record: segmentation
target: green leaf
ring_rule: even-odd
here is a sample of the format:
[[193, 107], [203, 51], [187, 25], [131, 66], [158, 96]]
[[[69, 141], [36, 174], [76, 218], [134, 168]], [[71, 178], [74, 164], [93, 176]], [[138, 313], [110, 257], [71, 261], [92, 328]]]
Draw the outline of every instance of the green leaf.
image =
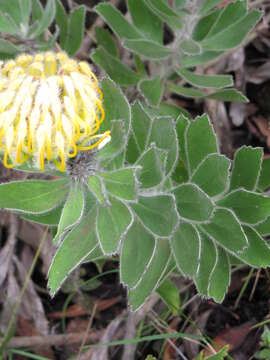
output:
[[132, 225], [127, 234], [122, 246], [120, 261], [120, 273], [121, 281], [130, 288], [135, 287], [141, 279], [143, 275], [147, 270], [151, 264], [153, 257], [155, 251], [156, 243], [154, 236], [147, 231], [141, 224], [138, 220], [135, 220]]
[[175, 174], [177, 174], [177, 181], [180, 182], [187, 181], [189, 176], [188, 175], [187, 154], [186, 147], [185, 134], [186, 130], [189, 125], [189, 121], [188, 118], [183, 115], [181, 115], [177, 118], [176, 123], [176, 128], [179, 146], [179, 159], [178, 168], [179, 166], [179, 162], [181, 166], [179, 170], [182, 169], [181, 176], [183, 178], [182, 181], [179, 178], [180, 173], [177, 173], [177, 169], [176, 168]]
[[205, 0], [205, 1], [202, 7], [200, 12], [201, 12], [202, 15], [204, 15], [211, 11], [215, 6], [222, 2], [222, 0]]
[[185, 275], [189, 277], [195, 276], [198, 270], [199, 264], [200, 253], [201, 245], [201, 241], [199, 233], [195, 227], [191, 224], [187, 223], [181, 223], [177, 230], [174, 234], [172, 238], [172, 250], [178, 267], [181, 272]]
[[117, 47], [114, 39], [110, 32], [102, 27], [95, 27], [95, 33], [96, 39], [98, 44], [104, 48], [109, 54], [117, 58], [119, 56], [118, 49]]
[[[161, 102], [160, 106], [159, 107], [159, 115], [162, 116], [168, 116], [172, 117], [176, 120], [180, 115], [189, 116], [189, 112], [185, 109], [173, 103], [169, 102]], [[158, 114], [157, 115], [158, 117]]]
[[225, 346], [214, 355], [207, 357], [207, 360], [224, 360], [228, 354], [229, 349], [229, 345], [227, 345]]
[[248, 239], [249, 243], [247, 248], [241, 253], [236, 256], [242, 260], [242, 261], [248, 264], [253, 267], [260, 268], [265, 268], [270, 266], [270, 250], [269, 246], [256, 230], [248, 226], [244, 226], [244, 230]]
[[136, 85], [140, 79], [140, 76], [135, 72], [125, 65], [119, 60], [113, 56], [108, 53], [103, 47], [99, 47], [90, 55], [93, 62], [102, 67], [111, 78], [117, 83], [122, 86]]
[[235, 89], [231, 88], [233, 89], [226, 89], [220, 90], [214, 93], [207, 95], [206, 98], [208, 98], [220, 101], [229, 102], [238, 102], [247, 103], [249, 102], [248, 98], [239, 91]]
[[179, 315], [180, 309], [180, 300], [179, 291], [175, 284], [169, 279], [167, 277], [161, 284], [157, 290], [157, 292], [161, 298], [168, 307], [174, 316], [175, 316]]
[[83, 187], [79, 184], [74, 183], [71, 187], [70, 192], [67, 198], [64, 206], [62, 212], [56, 235], [53, 240], [54, 244], [58, 244], [61, 239], [66, 231], [70, 229], [79, 222], [83, 215], [85, 202], [84, 197], [84, 191]]
[[182, 69], [183, 68], [187, 68], [194, 67], [200, 65], [208, 64], [209, 63], [213, 60], [217, 58], [222, 55], [223, 52], [207, 51], [206, 51], [199, 55], [189, 56], [187, 56], [182, 58], [180, 64]]
[[68, 17], [67, 15], [64, 7], [61, 0], [56, 0], [56, 11], [55, 20], [60, 30], [60, 44], [61, 48], [65, 49], [65, 47], [68, 31], [69, 22], [68, 21]]
[[124, 47], [134, 52], [134, 53], [144, 57], [144, 58], [152, 60], [162, 60], [168, 58], [171, 54], [172, 56], [172, 51], [170, 48], [160, 45], [159, 44], [146, 39], [124, 39], [123, 44]]
[[126, 140], [127, 137], [125, 131], [125, 122], [122, 120], [112, 120], [111, 123], [111, 141], [104, 147], [100, 150], [98, 152], [96, 157], [102, 161], [108, 161], [108, 160], [116, 157], [124, 149], [127, 139]]
[[161, 78], [158, 76], [152, 79], [145, 79], [141, 80], [139, 84], [139, 88], [142, 93], [149, 104], [154, 106], [158, 106], [162, 98], [163, 94], [164, 87]]
[[187, 87], [179, 85], [177, 85], [171, 82], [168, 82], [167, 84], [168, 90], [172, 92], [173, 93], [177, 94], [186, 98], [196, 98], [198, 99], [206, 97], [206, 94], [199, 90], [191, 87]]
[[140, 183], [142, 188], [146, 188], [148, 189], [156, 186], [161, 183], [164, 177], [165, 168], [164, 161], [164, 152], [159, 150], [153, 145], [149, 148], [143, 153], [136, 163], [138, 167], [142, 166], [142, 169], [138, 171], [138, 179]]
[[97, 225], [97, 233], [101, 249], [102, 249], [105, 254], [113, 254], [117, 252], [120, 244], [127, 230], [130, 226], [133, 220], [132, 215], [129, 209], [123, 202], [116, 199], [109, 197], [110, 205], [106, 205], [100, 206], [98, 210]]
[[174, 199], [171, 195], [167, 195], [163, 195], [147, 196], [140, 196], [137, 203], [131, 205], [132, 208], [143, 223], [149, 230], [158, 236], [166, 237], [170, 236], [172, 232], [175, 228], [178, 222], [178, 218], [175, 207], [175, 203]]
[[9, 15], [8, 13], [4, 13], [0, 11], [0, 31], [5, 33], [8, 34], [13, 35], [20, 31], [19, 30], [16, 24], [13, 20]]
[[136, 182], [135, 174], [136, 168], [124, 168], [114, 171], [101, 172], [99, 175], [104, 181], [107, 191], [113, 195], [126, 200], [136, 200], [137, 195]]
[[130, 138], [127, 147], [126, 158], [128, 162], [133, 163], [137, 160], [141, 153], [143, 153], [146, 148], [148, 140], [152, 122], [150, 118], [144, 110], [141, 104], [136, 101], [132, 106], [132, 129]]
[[208, 88], [214, 88], [218, 89], [230, 86], [234, 85], [233, 84], [233, 79], [231, 75], [202, 75], [194, 73], [185, 69], [182, 69], [177, 71], [178, 74], [186, 80], [186, 81], [192, 85], [199, 87]]
[[[213, 128], [207, 115], [205, 115], [196, 118], [195, 121], [191, 122], [185, 133], [186, 141], [186, 148], [189, 168], [191, 173], [193, 173], [204, 158], [210, 154], [218, 152], [216, 136], [215, 135]], [[199, 151], [197, 150], [199, 145]]]
[[95, 229], [96, 215], [96, 209], [94, 206], [91, 211], [86, 215], [82, 221], [71, 230], [62, 242], [55, 255], [50, 268], [48, 276], [49, 279], [48, 284], [51, 296], [53, 297], [72, 270], [78, 267], [97, 247], [97, 239], [96, 232], [92, 230]]
[[139, 284], [133, 289], [129, 290], [128, 295], [130, 305], [133, 311], [138, 310], [140, 306], [144, 303], [148, 296], [158, 287], [163, 276], [169, 264], [170, 260], [170, 251], [169, 242], [166, 240], [158, 240], [157, 243], [155, 252], [151, 264], [146, 270]]
[[201, 248], [200, 261], [199, 270], [197, 274], [194, 279], [195, 284], [197, 289], [199, 293], [207, 297], [210, 297], [208, 292], [210, 277], [212, 272], [215, 266], [217, 259], [217, 254], [216, 247], [211, 239], [204, 233], [200, 233], [201, 239]]
[[2, 39], [0, 39], [0, 53], [4, 54], [2, 55], [7, 55], [11, 57], [17, 55], [22, 50], [21, 47], [17, 46], [6, 40]]
[[47, 30], [53, 21], [55, 17], [56, 11], [56, 7], [55, 0], [48, 0], [45, 8], [43, 12], [42, 18], [40, 20], [38, 24], [38, 27], [31, 33], [31, 37], [33, 38], [37, 38], [39, 36], [46, 30]]
[[268, 188], [270, 187], [270, 157], [268, 158], [263, 159], [261, 172], [258, 184], [258, 188], [262, 191], [264, 191]]
[[191, 39], [184, 39], [180, 44], [180, 48], [183, 52], [184, 54], [189, 55], [196, 55], [201, 54], [202, 50], [200, 44], [195, 41]]
[[248, 191], [243, 189], [233, 191], [217, 202], [218, 205], [224, 207], [232, 209], [240, 220], [245, 223], [252, 224], [256, 224], [259, 222], [263, 221], [270, 216], [270, 198], [266, 196], [256, 193]]
[[[20, 22], [21, 33], [26, 34], [27, 29], [28, 31], [28, 26], [31, 13], [32, 3], [32, 1], [30, 0], [19, 0], [20, 17], [21, 23]], [[24, 30], [23, 28], [24, 25]]]
[[43, 12], [43, 8], [39, 0], [32, 0], [32, 10], [31, 17], [33, 25], [37, 24], [40, 19], [42, 18]]
[[173, 120], [167, 117], [158, 117], [153, 120], [152, 125], [150, 136], [148, 139], [148, 144], [155, 143], [157, 147], [168, 152], [167, 162], [166, 167], [166, 175], [169, 175], [174, 169], [177, 163], [178, 157], [178, 143], [175, 123]]
[[214, 210], [214, 206], [209, 197], [197, 186], [193, 184], [182, 184], [174, 188], [172, 192], [175, 195], [177, 208], [179, 213], [180, 217], [193, 221], [200, 222], [204, 222], [209, 220]]
[[217, 9], [206, 16], [201, 17], [195, 27], [192, 34], [192, 38], [197, 41], [201, 41], [205, 38], [206, 38], [211, 29], [214, 25], [219, 17], [222, 11], [221, 9]]
[[247, 2], [245, 1], [240, 0], [230, 4], [227, 5], [229, 6], [224, 7], [218, 18], [207, 35], [207, 37], [213, 36], [226, 29], [230, 26], [234, 24], [239, 20], [244, 17], [247, 13]]
[[225, 89], [221, 90], [208, 94], [205, 93], [200, 90], [190, 87], [185, 87], [180, 85], [176, 85], [172, 82], [168, 82], [167, 86], [170, 91], [186, 98], [192, 98], [199, 99], [206, 98], [213, 99], [218, 101], [231, 102], [240, 102], [247, 103], [248, 99], [240, 92], [234, 89]]
[[131, 117], [131, 113], [130, 106], [126, 98], [119, 87], [117, 87], [113, 81], [107, 78], [106, 78], [101, 81], [101, 86], [104, 96], [103, 105], [106, 116], [106, 119], [101, 126], [100, 131], [105, 131], [103, 130], [111, 129], [111, 124], [112, 120], [124, 120], [125, 128], [125, 132], [128, 133], [130, 125]]
[[64, 201], [69, 191], [69, 181], [64, 179], [62, 180], [35, 180], [17, 181], [0, 184], [0, 208], [10, 209], [18, 211], [33, 213], [45, 213], [57, 207], [60, 203]]
[[92, 252], [90, 252], [90, 253], [87, 257], [83, 259], [82, 264], [90, 262], [95, 262], [95, 264], [99, 270], [98, 262], [97, 264], [98, 261], [102, 261], [106, 260], [106, 258], [103, 253], [98, 244], [97, 244], [94, 248]]
[[108, 203], [108, 199], [104, 182], [99, 176], [98, 176], [93, 175], [88, 178], [88, 182], [87, 183], [88, 187], [91, 192], [101, 204], [106, 204]]
[[268, 218], [254, 227], [257, 232], [259, 232], [260, 235], [265, 236], [269, 236], [270, 234], [270, 217]]
[[81, 5], [82, 6], [76, 7], [71, 11], [71, 12], [68, 23], [68, 28], [67, 30], [65, 42], [64, 49], [70, 56], [72, 56], [77, 52], [81, 45], [83, 39], [84, 31], [85, 16], [86, 12], [85, 6]]
[[232, 173], [231, 177], [230, 190], [231, 191], [238, 188], [244, 188], [247, 190], [253, 191], [256, 190], [261, 168], [263, 152], [263, 148], [255, 148], [251, 147], [243, 146], [235, 153], [234, 162]]
[[181, 16], [169, 6], [167, 2], [162, 0], [144, 0], [147, 5], [160, 19], [161, 21], [165, 22], [173, 29], [181, 29], [182, 25]]
[[128, 6], [131, 17], [134, 24], [137, 28], [144, 36], [146, 38], [157, 43], [162, 44], [163, 40], [163, 27], [162, 22], [149, 8], [145, 3], [144, 0], [128, 0]]
[[226, 190], [229, 182], [229, 178], [230, 160], [223, 155], [217, 154], [210, 154], [202, 161], [193, 174], [191, 181], [196, 184], [205, 192], [210, 196], [213, 197], [222, 193]]
[[60, 219], [63, 207], [61, 206], [62, 207], [58, 207], [47, 213], [38, 215], [36, 214], [28, 214], [26, 213], [20, 214], [20, 217], [28, 221], [41, 224], [43, 225], [54, 226], [58, 226]]
[[99, 4], [94, 8], [97, 13], [101, 16], [110, 27], [119, 37], [119, 38], [134, 39], [142, 38], [142, 34], [132, 25], [128, 22], [119, 10], [115, 8], [112, 4], [103, 2]]
[[212, 272], [211, 271], [208, 293], [209, 291], [209, 296], [213, 298], [217, 303], [221, 303], [223, 301], [229, 286], [231, 277], [230, 270], [230, 265], [227, 253], [223, 249], [219, 247], [217, 249], [217, 258], [215, 266]]
[[262, 12], [258, 10], [251, 10], [247, 15], [243, 17], [238, 21], [234, 23], [230, 26], [226, 28], [222, 31], [215, 35], [207, 38], [202, 41], [202, 45], [204, 49], [209, 50], [216, 50], [214, 51], [226, 50], [234, 48], [241, 44], [249, 32], [253, 29], [256, 24], [262, 17]]
[[211, 239], [215, 241], [227, 250], [231, 252], [236, 253], [240, 252], [246, 247], [248, 243], [247, 238], [244, 233], [242, 227], [234, 213], [230, 210], [222, 208], [217, 208], [210, 222], [211, 223], [201, 225], [204, 230]]
[[0, 22], [3, 21], [3, 23], [4, 23], [9, 20], [10, 24], [6, 26], [17, 26], [17, 30], [20, 28], [21, 20], [20, 4], [20, 0], [13, 0], [12, 2], [6, 1], [1, 1], [0, 4], [0, 10], [3, 15], [5, 19], [1, 19]]

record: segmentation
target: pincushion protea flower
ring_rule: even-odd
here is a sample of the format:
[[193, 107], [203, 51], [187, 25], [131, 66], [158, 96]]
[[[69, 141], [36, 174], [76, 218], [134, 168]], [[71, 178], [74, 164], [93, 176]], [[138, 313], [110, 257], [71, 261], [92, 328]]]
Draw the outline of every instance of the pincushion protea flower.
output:
[[43, 171], [46, 164], [54, 164], [60, 171], [64, 172], [66, 168], [66, 162], [68, 158], [75, 157], [79, 151], [87, 151], [100, 146], [111, 139], [109, 130], [103, 134], [97, 134], [104, 117], [104, 110], [102, 106], [102, 93], [98, 86], [98, 82], [88, 63], [75, 61], [62, 52], [56, 53], [48, 52], [32, 55], [22, 54], [14, 60], [0, 63], [0, 150], [3, 155], [4, 166], [10, 168], [21, 164], [28, 160], [33, 162], [35, 166]]

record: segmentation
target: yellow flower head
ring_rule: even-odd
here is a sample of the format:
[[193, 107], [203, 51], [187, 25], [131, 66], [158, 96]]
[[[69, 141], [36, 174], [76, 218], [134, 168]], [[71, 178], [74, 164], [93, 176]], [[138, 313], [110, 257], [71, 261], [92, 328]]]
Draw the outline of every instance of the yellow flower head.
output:
[[102, 106], [102, 93], [98, 86], [98, 82], [87, 62], [78, 62], [70, 58], [63, 52], [56, 53], [48, 52], [32, 55], [23, 54], [15, 59], [0, 63], [0, 151], [4, 154], [3, 159], [4, 165], [9, 168], [23, 163], [28, 160], [33, 160], [36, 166], [43, 171], [46, 163], [54, 163], [60, 171], [65, 171], [67, 159], [76, 156], [77, 152], [102, 147], [100, 146], [111, 139], [109, 130], [103, 134], [97, 134], [104, 117], [104, 110]]

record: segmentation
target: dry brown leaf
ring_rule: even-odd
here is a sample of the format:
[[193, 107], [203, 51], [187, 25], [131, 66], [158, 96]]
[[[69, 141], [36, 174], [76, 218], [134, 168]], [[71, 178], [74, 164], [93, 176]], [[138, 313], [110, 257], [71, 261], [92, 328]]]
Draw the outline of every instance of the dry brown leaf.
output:
[[98, 311], [104, 311], [108, 309], [117, 303], [122, 300], [122, 296], [119, 295], [119, 296], [113, 298], [105, 299], [98, 299], [96, 302], [96, 307]]
[[[38, 248], [40, 241], [45, 230], [44, 226], [26, 221], [22, 220], [21, 221], [19, 233], [19, 238], [29, 245], [32, 249], [36, 250]], [[52, 242], [52, 237], [50, 233], [48, 233], [47, 238], [41, 250], [40, 257], [42, 261], [42, 271], [45, 276], [47, 276], [50, 265], [54, 254], [56, 250]]]
[[[175, 358], [177, 355], [175, 349], [171, 344], [171, 343], [175, 344], [176, 340], [172, 339], [170, 341], [166, 341], [163, 358], [163, 360], [170, 360], [175, 359]], [[180, 319], [181, 318], [177, 317], [170, 322], [169, 327], [169, 332], [173, 332], [177, 331], [178, 325], [180, 321]]]
[[[21, 316], [18, 316], [18, 318], [16, 326], [16, 334], [20, 336], [39, 336], [42, 335], [38, 332], [33, 323]], [[54, 354], [50, 346], [39, 346], [39, 347], [32, 348], [36, 354], [40, 356], [46, 357], [52, 360], [54, 359]]]
[[254, 116], [252, 119], [253, 121], [256, 125], [260, 132], [266, 139], [266, 143], [269, 148], [270, 148], [270, 127], [269, 120], [261, 116]]
[[[38, 332], [43, 335], [47, 335], [49, 332], [48, 323], [43, 306], [40, 298], [35, 289], [33, 281], [29, 279], [22, 301], [20, 308], [20, 312], [27, 320], [32, 320]], [[23, 265], [18, 258], [14, 256], [14, 261], [16, 265], [18, 271], [17, 271], [21, 284], [23, 284], [27, 275], [27, 273]]]
[[[255, 323], [255, 321], [249, 321], [239, 326], [233, 327], [229, 327], [223, 331], [213, 340], [212, 347], [217, 351], [218, 351], [226, 345], [229, 345], [229, 351], [233, 351], [240, 347], [243, 342], [252, 329], [252, 327]], [[213, 355], [213, 353], [211, 349], [207, 349], [204, 351], [204, 355], [207, 356]]]
[[9, 231], [5, 246], [4, 246], [0, 252], [0, 287], [1, 287], [5, 280], [8, 274], [9, 270], [12, 260], [12, 258], [17, 240], [18, 226], [18, 218], [10, 213], [9, 220]]
[[5, 331], [11, 316], [13, 308], [18, 300], [20, 292], [20, 286], [19, 286], [14, 272], [15, 272], [14, 264], [12, 263], [9, 269], [7, 281], [7, 287], [5, 288], [5, 292], [0, 287], [0, 291], [2, 295], [1, 299], [3, 306], [2, 311], [0, 314], [0, 331], [1, 333], [5, 333]]
[[246, 80], [251, 83], [257, 84], [261, 84], [265, 82], [270, 79], [270, 61], [267, 61], [262, 65], [258, 67], [247, 67], [246, 70]]
[[67, 318], [72, 318], [86, 315], [89, 313], [79, 304], [74, 304], [70, 306], [69, 306], [65, 312], [65, 313], [62, 311], [53, 312], [48, 314], [48, 318], [51, 319], [62, 319], [64, 315]]

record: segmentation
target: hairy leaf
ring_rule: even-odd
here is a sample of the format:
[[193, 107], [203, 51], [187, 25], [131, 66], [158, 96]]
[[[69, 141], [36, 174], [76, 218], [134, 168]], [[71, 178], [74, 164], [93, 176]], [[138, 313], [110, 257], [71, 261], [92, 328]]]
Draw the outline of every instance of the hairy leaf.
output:
[[264, 220], [270, 216], [270, 198], [260, 194], [242, 189], [240, 189], [231, 192], [222, 199], [217, 202], [218, 205], [232, 209], [240, 220], [245, 223], [251, 224], [255, 224]]
[[142, 38], [142, 34], [132, 25], [128, 22], [119, 10], [115, 8], [112, 4], [103, 2], [99, 4], [95, 7], [95, 11], [102, 17], [103, 17], [105, 21], [117, 35], [121, 38], [131, 39], [135, 39]]
[[83, 187], [79, 184], [72, 184], [70, 192], [66, 200], [65, 204], [63, 208], [56, 235], [53, 240], [54, 244], [58, 243], [64, 233], [75, 225], [81, 219], [83, 215], [85, 202], [84, 197], [84, 191]]
[[135, 176], [135, 168], [123, 168], [118, 170], [99, 173], [99, 176], [104, 180], [105, 186], [108, 192], [120, 198], [127, 200], [135, 200], [137, 195], [136, 183]]
[[234, 164], [232, 172], [230, 187], [230, 191], [239, 188], [244, 188], [251, 191], [256, 190], [257, 185], [260, 173], [263, 153], [263, 148], [255, 148], [244, 146], [237, 151], [234, 158]]
[[150, 40], [158, 43], [162, 45], [163, 37], [163, 28], [161, 20], [152, 12], [146, 4], [144, 0], [128, 0], [128, 6], [131, 17], [134, 24], [145, 37]]
[[133, 224], [129, 230], [123, 243], [120, 260], [120, 267], [121, 281], [130, 288], [133, 288], [139, 281], [147, 270], [151, 263], [154, 254], [156, 243], [154, 236], [147, 231], [141, 224], [138, 220], [135, 220]]
[[24, 212], [35, 213], [44, 213], [50, 211], [64, 201], [69, 191], [69, 181], [64, 179], [62, 180], [49, 181], [45, 180], [35, 180], [17, 181], [0, 184], [0, 208], [11, 209]]
[[140, 90], [149, 104], [154, 106], [158, 106], [161, 100], [163, 93], [163, 83], [160, 77], [158, 76], [152, 79], [144, 79], [140, 81], [139, 86]]
[[188, 70], [184, 69], [182, 69], [177, 71], [178, 74], [186, 80], [186, 81], [192, 85], [199, 87], [208, 88], [213, 88], [220, 89], [226, 87], [232, 86], [233, 84], [233, 79], [231, 75], [205, 75], [197, 74]]
[[122, 201], [109, 197], [110, 205], [106, 205], [100, 206], [98, 210], [97, 223], [97, 234], [99, 239], [100, 245], [105, 254], [112, 254], [117, 252], [120, 243], [125, 233], [132, 222], [132, 215], [130, 211]]
[[218, 247], [217, 250], [217, 258], [215, 266], [210, 276], [209, 289], [208, 288], [209, 296], [212, 297], [216, 302], [220, 303], [224, 300], [230, 281], [230, 265], [228, 256], [226, 252], [222, 248]]
[[200, 293], [205, 296], [210, 297], [208, 292], [210, 277], [215, 266], [217, 259], [217, 255], [216, 248], [212, 240], [204, 233], [200, 233], [201, 239], [201, 250], [199, 270], [194, 279], [197, 288]]
[[118, 84], [123, 86], [136, 85], [140, 79], [140, 76], [135, 72], [125, 65], [119, 60], [114, 56], [109, 53], [102, 47], [98, 47], [91, 55], [93, 62], [102, 67], [111, 78]]
[[212, 197], [222, 193], [226, 190], [229, 180], [229, 176], [230, 160], [223, 155], [217, 154], [210, 154], [202, 161], [193, 174], [191, 181], [196, 184], [205, 192]]
[[192, 225], [188, 223], [181, 223], [177, 230], [174, 234], [172, 238], [172, 250], [175, 257], [176, 263], [181, 272], [182, 272], [187, 276], [191, 277], [195, 276], [198, 270], [201, 246], [201, 241], [198, 230]]
[[171, 49], [167, 47], [163, 46], [159, 44], [146, 39], [125, 39], [123, 42], [123, 46], [128, 49], [141, 56], [142, 56], [147, 59], [154, 60], [161, 60], [169, 57], [172, 53]]
[[48, 276], [49, 279], [48, 286], [53, 297], [72, 270], [73, 270], [81, 263], [96, 249], [97, 243], [97, 239], [96, 232], [94, 231], [96, 219], [96, 208], [94, 207], [80, 223], [71, 230], [62, 242], [55, 255], [50, 268]]
[[212, 214], [214, 209], [214, 205], [206, 194], [197, 186], [193, 184], [183, 184], [178, 186], [172, 191], [175, 196], [177, 208], [179, 213], [182, 218], [198, 222], [204, 222], [209, 220]]
[[137, 204], [131, 204], [132, 209], [134, 210], [136, 214], [141, 220], [148, 229], [158, 236], [162, 236], [166, 237], [171, 235], [178, 222], [178, 218], [176, 212], [174, 199], [171, 195], [167, 195], [163, 195], [149, 196], [140, 196]]
[[209, 237], [218, 243], [227, 250], [236, 253], [241, 252], [248, 245], [248, 241], [242, 228], [237, 218], [233, 212], [227, 209], [217, 208], [215, 211], [214, 215], [209, 224], [203, 224], [202, 227], [205, 230]]
[[[190, 172], [193, 173], [197, 167], [201, 162], [204, 158], [210, 154], [218, 152], [217, 143], [216, 137], [207, 115], [205, 115], [196, 118], [192, 123], [191, 121], [185, 133], [186, 137], [186, 145], [187, 155]], [[199, 145], [199, 152], [198, 149], [198, 143]]]
[[238, 256], [242, 261], [254, 267], [262, 267], [264, 268], [270, 266], [270, 248], [264, 239], [260, 236], [258, 232], [251, 227], [247, 226], [243, 227], [249, 242], [249, 246], [241, 253]]
[[170, 257], [170, 249], [169, 244], [167, 240], [157, 240], [157, 245], [155, 253], [151, 263], [151, 266], [147, 268], [144, 274], [142, 279], [136, 288], [129, 290], [128, 295], [129, 300], [132, 310], [135, 311], [142, 305], [150, 294], [159, 286], [161, 278], [166, 270], [169, 263]]

